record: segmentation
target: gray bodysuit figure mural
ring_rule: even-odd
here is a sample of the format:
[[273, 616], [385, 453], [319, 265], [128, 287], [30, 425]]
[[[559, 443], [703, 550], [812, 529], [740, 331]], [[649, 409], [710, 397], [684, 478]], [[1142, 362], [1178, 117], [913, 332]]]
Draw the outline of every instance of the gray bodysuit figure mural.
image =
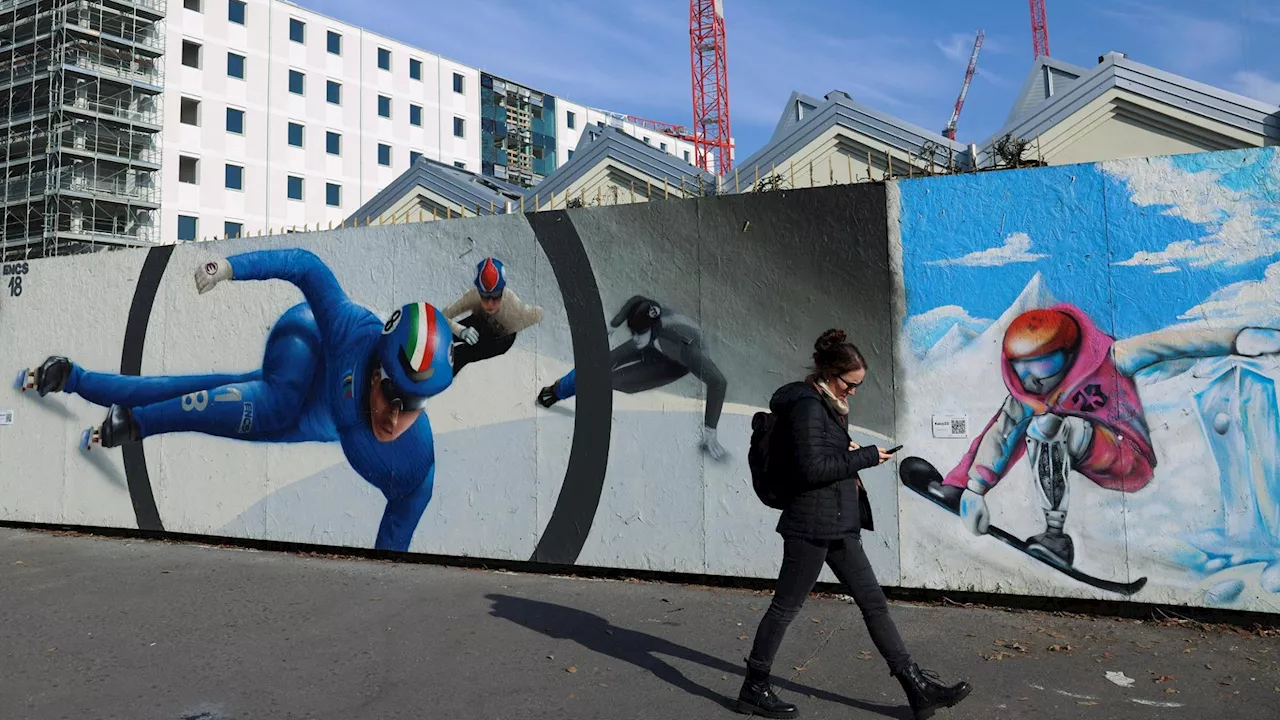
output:
[[[726, 453], [715, 435], [727, 392], [727, 382], [723, 374], [707, 354], [702, 330], [692, 319], [652, 299], [637, 295], [627, 301], [610, 322], [612, 337], [625, 322], [632, 338], [613, 348], [610, 355], [612, 386], [617, 391], [634, 394], [666, 386], [692, 373], [707, 386], [702, 446], [714, 459], [722, 459]], [[548, 408], [560, 401], [573, 397], [576, 392], [576, 371], [572, 370], [556, 382], [543, 388], [537, 398], [539, 403]]]

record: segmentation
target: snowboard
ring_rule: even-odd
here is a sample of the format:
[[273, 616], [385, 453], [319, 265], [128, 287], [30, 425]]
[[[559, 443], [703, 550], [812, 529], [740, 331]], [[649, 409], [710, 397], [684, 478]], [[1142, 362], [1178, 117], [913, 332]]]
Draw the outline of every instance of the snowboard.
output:
[[[1072, 567], [1065, 567], [1029, 550], [1027, 542], [992, 524], [988, 530], [987, 535], [998, 540], [1049, 567], [1078, 581], [1100, 589], [1124, 595], [1131, 595], [1143, 588], [1148, 580], [1145, 576], [1131, 582], [1119, 582], [1096, 577], [1080, 571]], [[959, 517], [959, 507], [929, 493], [929, 485], [933, 482], [942, 483], [943, 477], [928, 461], [917, 457], [908, 457], [901, 461], [898, 474], [904, 486], [921, 496]]]

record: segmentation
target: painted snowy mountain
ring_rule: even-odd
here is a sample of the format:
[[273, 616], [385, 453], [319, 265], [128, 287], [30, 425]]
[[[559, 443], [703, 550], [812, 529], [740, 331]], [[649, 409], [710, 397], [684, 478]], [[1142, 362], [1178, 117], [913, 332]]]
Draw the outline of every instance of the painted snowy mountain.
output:
[[978, 332], [964, 324], [956, 323], [922, 356], [922, 363], [931, 364], [941, 359], [952, 357], [957, 352], [965, 347], [981, 335]]
[[1028, 311], [1050, 307], [1061, 302], [1047, 290], [1041, 273], [1037, 272], [1004, 313], [981, 334], [976, 334], [967, 328], [955, 326], [927, 352], [921, 361], [921, 368], [927, 368], [942, 362], [957, 365], [980, 359], [974, 355], [980, 355], [989, 360], [998, 359], [1005, 332], [1018, 316]]

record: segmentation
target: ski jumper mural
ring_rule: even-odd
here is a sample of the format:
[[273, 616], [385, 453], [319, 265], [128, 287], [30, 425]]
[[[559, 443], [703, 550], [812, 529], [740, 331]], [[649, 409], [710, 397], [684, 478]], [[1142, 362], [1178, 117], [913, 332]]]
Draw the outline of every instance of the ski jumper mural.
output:
[[[470, 363], [493, 358], [505, 353], [513, 346], [518, 333], [540, 322], [545, 314], [542, 307], [525, 305], [517, 294], [507, 287], [505, 267], [501, 260], [489, 256], [477, 264], [473, 287], [443, 311], [455, 336], [465, 344], [455, 349], [454, 366], [455, 377]], [[467, 312], [467, 317], [460, 322], [454, 319]]]
[[261, 368], [241, 375], [205, 375], [166, 377], [123, 376], [89, 371], [63, 357], [51, 357], [35, 370], [23, 371], [24, 386], [45, 396], [53, 392], [72, 393], [109, 410], [102, 425], [85, 431], [82, 445], [88, 451], [95, 443], [110, 449], [166, 433], [190, 432], [258, 443], [338, 442], [352, 468], [386, 496], [386, 508], [376, 534], [375, 549], [406, 551], [432, 494], [435, 474], [434, 439], [425, 408], [428, 399], [447, 389], [453, 381], [453, 344], [445, 314], [426, 302], [407, 303], [385, 322], [347, 297], [328, 267], [309, 251], [291, 249], [250, 252], [206, 263], [195, 271], [195, 282], [202, 295], [223, 281], [284, 280], [300, 288], [306, 301], [286, 310], [267, 335]]
[[[666, 386], [690, 374], [705, 382], [707, 392], [702, 445], [713, 458], [720, 459], [726, 453], [717, 438], [717, 428], [725, 399], [727, 387], [725, 376], [705, 352], [702, 331], [693, 320], [651, 299], [637, 295], [628, 300], [610, 322], [611, 336], [625, 323], [632, 337], [615, 347], [610, 354], [612, 388], [630, 395]], [[572, 370], [553, 384], [542, 388], [537, 399], [542, 406], [549, 407], [576, 394], [576, 372]]]

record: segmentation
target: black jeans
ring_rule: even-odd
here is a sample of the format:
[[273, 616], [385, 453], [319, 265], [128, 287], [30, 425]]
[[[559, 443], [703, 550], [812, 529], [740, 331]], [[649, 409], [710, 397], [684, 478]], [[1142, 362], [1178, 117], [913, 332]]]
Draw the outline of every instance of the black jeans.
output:
[[825, 562], [853, 597], [860, 609], [872, 640], [893, 673], [905, 670], [912, 663], [909, 654], [889, 613], [886, 599], [858, 537], [839, 540], [814, 540], [788, 537], [784, 542], [784, 557], [773, 601], [760, 622], [748, 662], [754, 669], [764, 672], [769, 671], [788, 627], [800, 610], [817, 581]]

